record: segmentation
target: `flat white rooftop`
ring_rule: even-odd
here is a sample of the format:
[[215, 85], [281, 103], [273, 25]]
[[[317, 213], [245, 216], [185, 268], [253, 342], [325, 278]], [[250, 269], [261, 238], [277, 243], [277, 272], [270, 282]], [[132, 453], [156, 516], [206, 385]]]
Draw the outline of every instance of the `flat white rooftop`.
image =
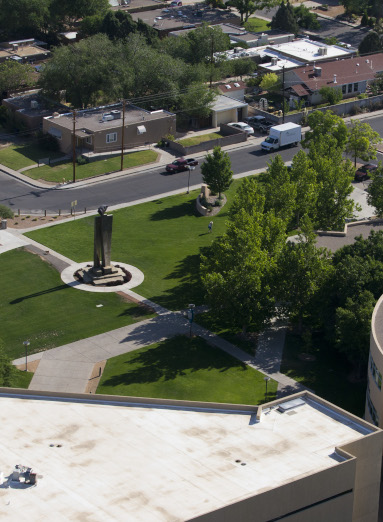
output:
[[370, 432], [366, 426], [310, 400], [300, 407], [281, 413], [274, 409], [265, 414], [261, 422], [255, 424], [255, 415], [248, 412], [196, 411], [174, 408], [90, 402], [37, 398], [21, 398], [0, 396], [0, 470], [7, 477], [17, 463], [31, 468], [40, 476], [37, 486], [28, 488], [0, 486], [0, 520], [7, 520], [102, 521], [176, 521], [185, 520], [329, 467], [336, 466], [341, 458], [334, 454], [334, 447], [360, 438]]
[[[320, 60], [326, 60], [338, 57], [344, 58], [349, 57], [355, 54], [355, 50], [351, 50], [335, 45], [327, 45], [321, 42], [317, 42], [307, 39], [298, 39], [291, 42], [268, 46], [269, 48], [307, 63]], [[321, 54], [320, 48], [324, 48], [326, 54]]]

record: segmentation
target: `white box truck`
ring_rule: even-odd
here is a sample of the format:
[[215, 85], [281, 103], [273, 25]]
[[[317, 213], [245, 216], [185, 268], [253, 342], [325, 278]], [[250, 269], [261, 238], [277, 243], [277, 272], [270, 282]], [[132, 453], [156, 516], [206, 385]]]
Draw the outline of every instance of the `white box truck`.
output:
[[301, 126], [293, 123], [286, 123], [284, 124], [278, 125], [270, 128], [269, 136], [261, 144], [262, 150], [267, 151], [273, 151], [277, 150], [282, 147], [289, 146], [297, 146], [301, 139]]

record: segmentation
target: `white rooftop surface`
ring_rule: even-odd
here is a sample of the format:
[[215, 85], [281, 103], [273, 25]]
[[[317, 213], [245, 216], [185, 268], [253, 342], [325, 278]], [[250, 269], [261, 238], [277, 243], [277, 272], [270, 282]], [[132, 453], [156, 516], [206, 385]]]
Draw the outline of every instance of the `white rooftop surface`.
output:
[[[356, 53], [354, 52], [342, 47], [334, 45], [329, 45], [319, 42], [315, 42], [308, 39], [298, 39], [291, 42], [281, 43], [283, 44], [269, 45], [268, 47], [281, 53], [285, 53], [297, 59], [308, 63], [312, 61], [325, 60], [338, 57], [348, 57]], [[323, 55], [319, 55], [319, 49], [324, 46], [327, 50], [327, 54]]]
[[258, 54], [263, 58], [266, 57], [270, 58], [270, 59], [274, 57], [278, 59], [277, 64], [272, 66], [271, 61], [268, 63], [263, 63], [259, 64], [259, 67], [266, 69], [273, 72], [276, 71], [280, 71], [284, 67], [288, 69], [299, 67], [306, 64], [302, 61], [300, 61], [290, 58], [288, 58], [282, 54], [273, 50], [266, 49]]
[[335, 446], [361, 438], [369, 430], [344, 416], [339, 416], [311, 401], [283, 415], [272, 409], [259, 424], [251, 414], [183, 410], [165, 408], [62, 401], [51, 399], [27, 399], [2, 396], [0, 412], [1, 431], [0, 454], [1, 470], [7, 478], [16, 464], [30, 467], [39, 475], [37, 486], [29, 488], [0, 486], [0, 519], [5, 521], [23, 519], [65, 521], [178, 521], [188, 519], [320, 470], [337, 465], [337, 459], [332, 456]]
[[244, 107], [247, 106], [247, 103], [244, 103], [237, 100], [224, 95], [218, 95], [215, 101], [212, 106], [212, 110], [216, 112], [219, 112], [231, 109]]

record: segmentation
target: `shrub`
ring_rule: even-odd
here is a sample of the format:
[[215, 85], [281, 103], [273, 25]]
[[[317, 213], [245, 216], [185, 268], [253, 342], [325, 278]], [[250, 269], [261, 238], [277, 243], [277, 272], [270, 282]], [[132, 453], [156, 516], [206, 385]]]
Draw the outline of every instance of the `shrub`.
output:
[[0, 218], [5, 219], [12, 219], [14, 216], [14, 214], [10, 208], [5, 205], [0, 205]]
[[368, 25], [371, 29], [372, 28], [375, 26], [376, 22], [376, 18], [374, 17], [370, 17], [368, 21]]
[[369, 22], [368, 15], [367, 16], [367, 11], [365, 10], [362, 17], [361, 22], [361, 26], [367, 26]]
[[78, 156], [76, 160], [77, 164], [80, 165], [84, 165], [88, 163], [89, 161], [89, 159], [85, 157], [81, 156]]
[[358, 99], [364, 99], [368, 97], [366, 93], [361, 93], [358, 95]]

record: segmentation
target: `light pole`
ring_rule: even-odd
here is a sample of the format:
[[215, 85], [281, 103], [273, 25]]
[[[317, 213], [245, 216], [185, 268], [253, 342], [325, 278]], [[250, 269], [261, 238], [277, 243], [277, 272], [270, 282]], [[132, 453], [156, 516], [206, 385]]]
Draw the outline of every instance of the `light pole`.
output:
[[189, 194], [190, 180], [190, 172], [195, 169], [195, 167], [190, 165], [187, 165], [188, 173], [188, 183], [187, 194]]
[[190, 339], [192, 336], [192, 325], [194, 318], [194, 312], [195, 304], [189, 304], [188, 307], [188, 312], [187, 314], [190, 326], [189, 335]]
[[27, 371], [27, 362], [28, 348], [29, 344], [30, 346], [30, 341], [27, 340], [23, 342], [23, 344], [25, 348], [25, 371]]
[[268, 390], [268, 382], [270, 381], [270, 377], [266, 376], [265, 378], [264, 376], [265, 385], [266, 389], [265, 387], [265, 401], [267, 400]]

